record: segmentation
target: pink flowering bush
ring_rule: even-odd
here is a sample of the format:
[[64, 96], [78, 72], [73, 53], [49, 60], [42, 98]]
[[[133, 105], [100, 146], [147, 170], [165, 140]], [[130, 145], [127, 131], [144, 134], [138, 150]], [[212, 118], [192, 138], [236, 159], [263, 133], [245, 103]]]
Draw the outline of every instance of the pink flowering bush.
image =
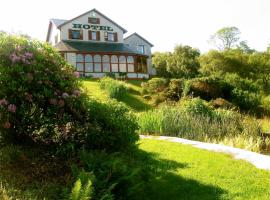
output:
[[[91, 104], [86, 94], [81, 91], [81, 85], [78, 72], [74, 72], [73, 67], [67, 64], [60, 54], [49, 45], [34, 41], [24, 38], [0, 33], [0, 138], [7, 143], [27, 144], [32, 143], [57, 146], [57, 147], [74, 149], [84, 146], [90, 148], [92, 147], [106, 149], [105, 144], [110, 144], [116, 148], [120, 147], [117, 143], [122, 139], [123, 146], [135, 143], [138, 137], [129, 137], [128, 135], [135, 135], [134, 132], [137, 126], [129, 116], [124, 108], [122, 109], [124, 118], [128, 120], [127, 124], [134, 124], [129, 130], [123, 124], [122, 126], [110, 124], [110, 127], [102, 126], [106, 120], [110, 123], [107, 118], [108, 114], [102, 114], [103, 118], [91, 115], [91, 110], [97, 110], [97, 107], [102, 107], [99, 103]], [[112, 112], [111, 116], [117, 117], [118, 108], [107, 108], [105, 112]], [[100, 142], [100, 144], [89, 138], [97, 138], [102, 141], [104, 136], [108, 137], [107, 142]], [[110, 137], [119, 138], [116, 140], [109, 141]], [[96, 115], [104, 111], [100, 110]], [[91, 108], [95, 105], [95, 109]]]

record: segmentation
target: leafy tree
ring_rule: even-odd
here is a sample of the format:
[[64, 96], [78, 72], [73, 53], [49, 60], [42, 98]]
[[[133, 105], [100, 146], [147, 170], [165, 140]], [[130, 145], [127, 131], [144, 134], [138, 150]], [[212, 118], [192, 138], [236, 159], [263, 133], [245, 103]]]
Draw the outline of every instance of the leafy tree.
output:
[[153, 65], [156, 70], [158, 76], [163, 77], [169, 77], [170, 75], [168, 71], [167, 70], [167, 61], [170, 55], [170, 53], [168, 52], [163, 53], [159, 52], [155, 52], [152, 59]]
[[229, 73], [234, 73], [238, 74], [242, 76], [247, 76], [251, 69], [249, 69], [248, 62], [248, 54], [245, 53], [241, 50], [237, 49], [233, 49], [231, 50], [220, 51], [214, 50], [210, 51], [207, 53], [201, 56], [199, 60], [200, 62], [201, 68], [200, 70], [202, 74], [206, 75], [210, 75], [214, 73], [222, 74]]
[[241, 50], [246, 53], [254, 53], [255, 51], [255, 50], [250, 48], [247, 43], [247, 41], [242, 41], [238, 44], [240, 45], [237, 45], [237, 48]]
[[173, 53], [168, 57], [167, 64], [167, 70], [171, 75], [174, 78], [179, 78], [184, 77], [188, 78], [193, 77], [198, 73], [199, 66], [200, 67], [198, 59], [200, 55], [200, 53], [198, 49], [193, 48], [189, 46], [177, 45], [179, 46], [176, 46]]
[[214, 43], [217, 48], [221, 50], [228, 49], [230, 49], [235, 46], [238, 42], [240, 38], [239, 36], [241, 32], [240, 31], [237, 27], [224, 27], [216, 32], [215, 34], [211, 36], [210, 41], [210, 42]]

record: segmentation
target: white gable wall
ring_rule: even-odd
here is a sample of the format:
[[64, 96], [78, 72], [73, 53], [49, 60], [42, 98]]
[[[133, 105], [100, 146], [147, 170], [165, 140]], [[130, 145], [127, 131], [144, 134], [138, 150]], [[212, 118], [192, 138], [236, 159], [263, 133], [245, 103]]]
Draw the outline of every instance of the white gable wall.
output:
[[55, 42], [55, 38], [57, 35], [58, 41], [59, 43], [60, 41], [60, 30], [55, 26], [56, 25], [52, 23], [50, 35], [49, 40], [48, 42], [54, 46], [56, 44]]
[[[113, 30], [113, 32], [117, 32], [118, 38], [118, 43], [123, 43], [123, 30], [116, 26], [111, 22], [100, 15], [94, 11], [92, 11], [87, 14], [80, 17], [66, 24], [61, 27], [61, 40], [69, 40], [68, 35], [68, 30], [71, 29], [72, 29], [73, 25], [72, 25], [73, 23], [78, 24], [89, 24], [88, 22], [88, 18], [91, 17], [100, 18], [100, 24], [96, 24], [102, 26], [108, 26], [112, 28]], [[92, 29], [83, 29], [83, 40], [85, 41], [89, 41], [88, 38], [88, 31]], [[105, 31], [100, 31], [100, 41], [96, 41], [99, 42], [109, 42], [104, 40], [104, 35]], [[95, 16], [92, 14], [95, 13]], [[94, 29], [93, 31], [95, 31]]]

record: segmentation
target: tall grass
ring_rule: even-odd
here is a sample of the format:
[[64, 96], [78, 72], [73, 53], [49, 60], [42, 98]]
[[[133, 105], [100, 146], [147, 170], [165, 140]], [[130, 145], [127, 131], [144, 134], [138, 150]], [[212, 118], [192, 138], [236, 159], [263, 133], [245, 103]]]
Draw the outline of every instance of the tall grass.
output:
[[229, 110], [214, 110], [204, 104], [205, 108], [197, 102], [195, 106], [189, 105], [195, 102], [191, 102], [188, 106], [181, 104], [173, 106], [164, 105], [157, 109], [142, 113], [138, 116], [138, 120], [140, 127], [140, 134], [147, 134], [173, 136], [189, 139], [208, 142], [222, 143], [258, 152], [265, 150], [270, 150], [270, 147], [268, 139], [263, 138], [261, 132], [260, 123], [254, 119], [243, 115], [238, 112]]
[[110, 97], [119, 100], [123, 98], [128, 93], [128, 89], [126, 85], [121, 81], [119, 81], [109, 77], [105, 77], [101, 79], [100, 80], [100, 87], [101, 89], [105, 89]]

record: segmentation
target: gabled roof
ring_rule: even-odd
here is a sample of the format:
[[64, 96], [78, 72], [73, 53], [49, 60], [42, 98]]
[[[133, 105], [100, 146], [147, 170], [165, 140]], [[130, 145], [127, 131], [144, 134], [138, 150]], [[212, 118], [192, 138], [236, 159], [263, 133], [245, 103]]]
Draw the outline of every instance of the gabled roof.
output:
[[116, 43], [98, 42], [78, 41], [63, 40], [54, 46], [60, 51], [65, 52], [80, 52], [99, 53], [123, 53], [137, 55], [143, 55], [135, 51], [127, 46], [126, 44], [120, 43]]
[[55, 27], [57, 27], [66, 22], [67, 21], [69, 20], [61, 19], [50, 19], [50, 23], [51, 22], [57, 26]]
[[87, 14], [94, 11], [95, 12], [100, 15], [104, 18], [111, 22], [112, 23], [123, 31], [123, 33], [125, 33], [128, 31], [122, 27], [106, 16], [97, 10], [96, 9], [92, 9], [92, 10], [86, 12], [70, 20], [68, 20], [58, 26], [58, 28], [62, 27], [64, 25], [74, 20]]
[[137, 33], [136, 32], [132, 34], [125, 38], [123, 39], [125, 40], [133, 36], [137, 36], [138, 37], [147, 43], [152, 47], [155, 45], [152, 44], [144, 38]]

